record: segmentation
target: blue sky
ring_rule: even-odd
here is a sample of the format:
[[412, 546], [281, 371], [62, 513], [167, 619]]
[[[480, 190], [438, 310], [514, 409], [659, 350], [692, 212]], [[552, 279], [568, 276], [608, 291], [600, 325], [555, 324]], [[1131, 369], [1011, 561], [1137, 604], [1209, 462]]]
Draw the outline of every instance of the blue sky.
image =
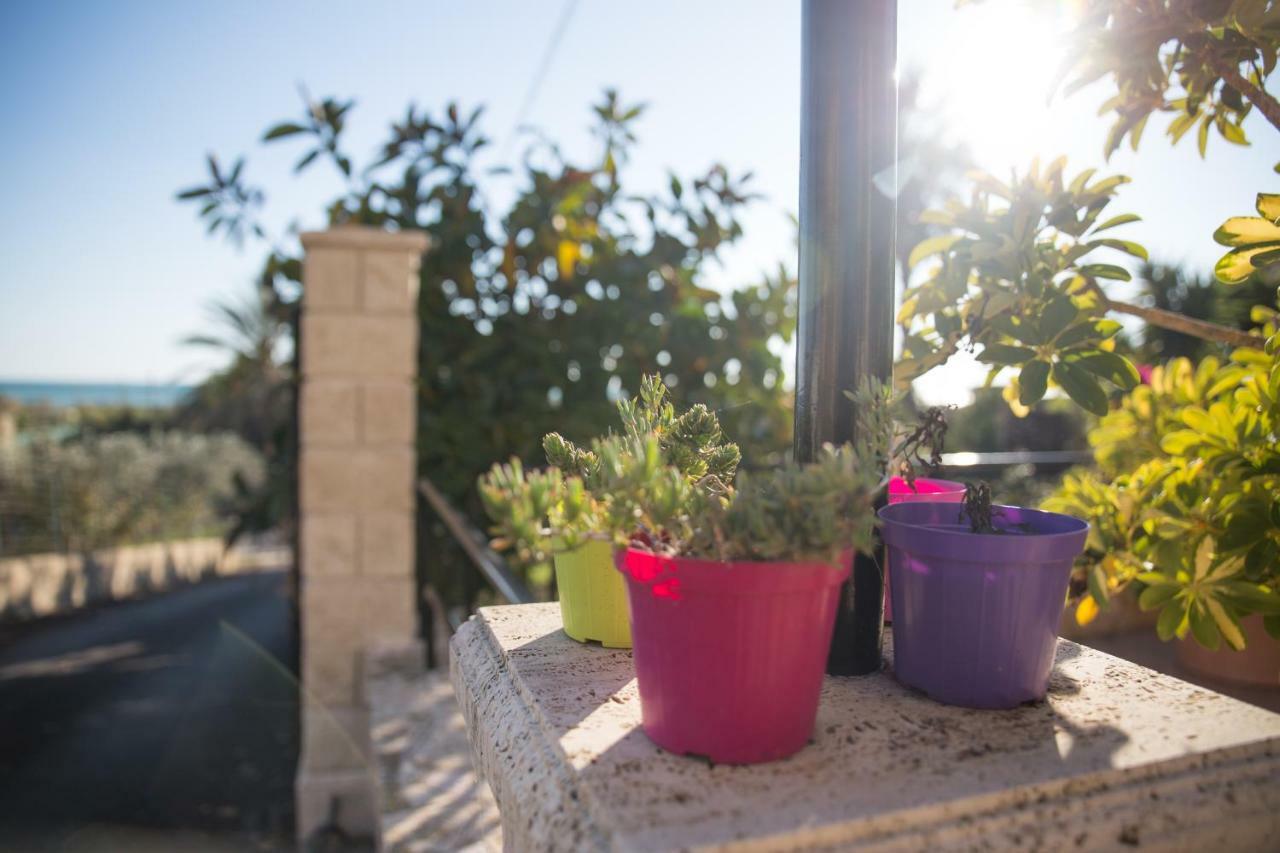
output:
[[[100, 381], [193, 381], [218, 364], [210, 356], [180, 345], [181, 336], [206, 328], [205, 304], [246, 290], [261, 256], [205, 237], [190, 208], [174, 203], [173, 191], [203, 178], [203, 154], [249, 155], [248, 177], [269, 189], [269, 222], [320, 225], [322, 204], [339, 188], [334, 178], [290, 178], [294, 147], [256, 144], [264, 127], [299, 110], [296, 85], [303, 81], [314, 94], [357, 98], [348, 147], [365, 156], [410, 100], [435, 109], [450, 99], [487, 106], [486, 131], [497, 140], [491, 158], [517, 156], [508, 138], [564, 4], [559, 0], [443, 2], [171, 4], [121, 1], [109, 3], [6, 3], [0, 11], [0, 99], [9, 114], [0, 142], [0, 377]], [[768, 200], [747, 215], [747, 238], [713, 274], [714, 284], [731, 287], [795, 254], [786, 213], [795, 209], [798, 182], [799, 4], [774, 0], [618, 3], [579, 0], [528, 117], [581, 157], [591, 153], [587, 107], [607, 85], [650, 105], [630, 175], [636, 188], [660, 188], [667, 168], [692, 173], [719, 159], [737, 170], [753, 169]], [[1100, 164], [1104, 123], [1092, 116], [1101, 95], [1092, 91], [1046, 107], [1040, 96], [1052, 71], [1053, 35], [1061, 23], [1014, 0], [991, 0], [977, 10], [952, 10], [952, 0], [901, 0], [899, 66], [923, 68], [936, 106], [993, 170], [1041, 155], [1068, 154], [1073, 168]], [[1226, 216], [1250, 212], [1254, 192], [1276, 182], [1269, 169], [1280, 155], [1275, 133], [1254, 120], [1252, 149], [1231, 149], [1215, 138], [1206, 164], [1188, 143], [1174, 150], [1151, 127], [1140, 160], [1124, 150], [1109, 166], [1136, 178], [1117, 206], [1145, 217], [1125, 235], [1143, 242], [1158, 256], [1207, 270], [1218, 253], [1209, 235]], [[973, 375], [958, 369], [935, 385]]]

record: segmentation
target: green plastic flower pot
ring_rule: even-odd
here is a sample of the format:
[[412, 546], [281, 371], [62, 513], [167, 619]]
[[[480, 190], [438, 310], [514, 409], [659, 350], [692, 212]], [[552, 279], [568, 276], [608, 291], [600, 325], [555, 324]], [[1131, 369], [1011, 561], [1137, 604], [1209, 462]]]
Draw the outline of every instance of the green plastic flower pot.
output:
[[605, 541], [592, 540], [572, 551], [557, 553], [553, 559], [565, 634], [580, 642], [597, 642], [609, 648], [631, 648], [632, 641], [625, 581], [614, 567], [612, 544]]

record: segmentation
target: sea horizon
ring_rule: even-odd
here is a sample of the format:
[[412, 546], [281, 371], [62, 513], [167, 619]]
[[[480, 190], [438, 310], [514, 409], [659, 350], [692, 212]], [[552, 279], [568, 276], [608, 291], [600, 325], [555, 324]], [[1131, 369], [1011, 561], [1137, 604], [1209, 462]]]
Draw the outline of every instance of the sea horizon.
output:
[[195, 386], [173, 383], [65, 381], [57, 380], [20, 380], [0, 379], [0, 397], [12, 399], [23, 404], [44, 404], [56, 407], [66, 407], [80, 405], [114, 405], [153, 408], [169, 408], [178, 404]]

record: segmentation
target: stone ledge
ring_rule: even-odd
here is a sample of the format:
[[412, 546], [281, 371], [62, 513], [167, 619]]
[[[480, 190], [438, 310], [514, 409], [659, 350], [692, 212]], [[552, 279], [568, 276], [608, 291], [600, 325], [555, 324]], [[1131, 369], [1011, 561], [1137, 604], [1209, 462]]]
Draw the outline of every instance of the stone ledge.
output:
[[310, 250], [320, 248], [343, 248], [357, 250], [425, 252], [430, 244], [430, 237], [424, 232], [393, 232], [374, 227], [347, 225], [322, 231], [304, 232], [299, 236], [304, 249]]
[[1067, 641], [1061, 641], [1048, 701], [1005, 712], [974, 711], [940, 705], [899, 685], [890, 675], [826, 680], [813, 744], [786, 761], [751, 767], [716, 766], [659, 751], [639, 730], [639, 706], [629, 653], [576, 644], [563, 635], [556, 604], [485, 608], [458, 632], [451, 646], [451, 671], [479, 772], [490, 782], [501, 811], [508, 849], [832, 849], [856, 845], [882, 850], [970, 847], [1095, 849], [1120, 847], [1262, 849], [1280, 833], [1280, 716]]

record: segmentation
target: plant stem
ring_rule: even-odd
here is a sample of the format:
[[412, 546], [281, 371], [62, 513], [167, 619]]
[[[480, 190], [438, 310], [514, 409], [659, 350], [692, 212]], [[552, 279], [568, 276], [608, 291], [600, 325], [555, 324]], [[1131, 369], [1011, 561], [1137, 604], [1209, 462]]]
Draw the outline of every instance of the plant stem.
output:
[[1181, 314], [1163, 309], [1147, 307], [1110, 299], [1098, 288], [1105, 309], [1141, 318], [1151, 325], [1192, 336], [1207, 341], [1221, 343], [1232, 346], [1262, 349], [1266, 342], [1262, 337], [1229, 327], [1185, 316]]
[[1280, 131], [1280, 101], [1241, 75], [1238, 67], [1219, 58], [1211, 56], [1209, 60], [1213, 68], [1223, 80], [1251, 102], [1276, 129]]

